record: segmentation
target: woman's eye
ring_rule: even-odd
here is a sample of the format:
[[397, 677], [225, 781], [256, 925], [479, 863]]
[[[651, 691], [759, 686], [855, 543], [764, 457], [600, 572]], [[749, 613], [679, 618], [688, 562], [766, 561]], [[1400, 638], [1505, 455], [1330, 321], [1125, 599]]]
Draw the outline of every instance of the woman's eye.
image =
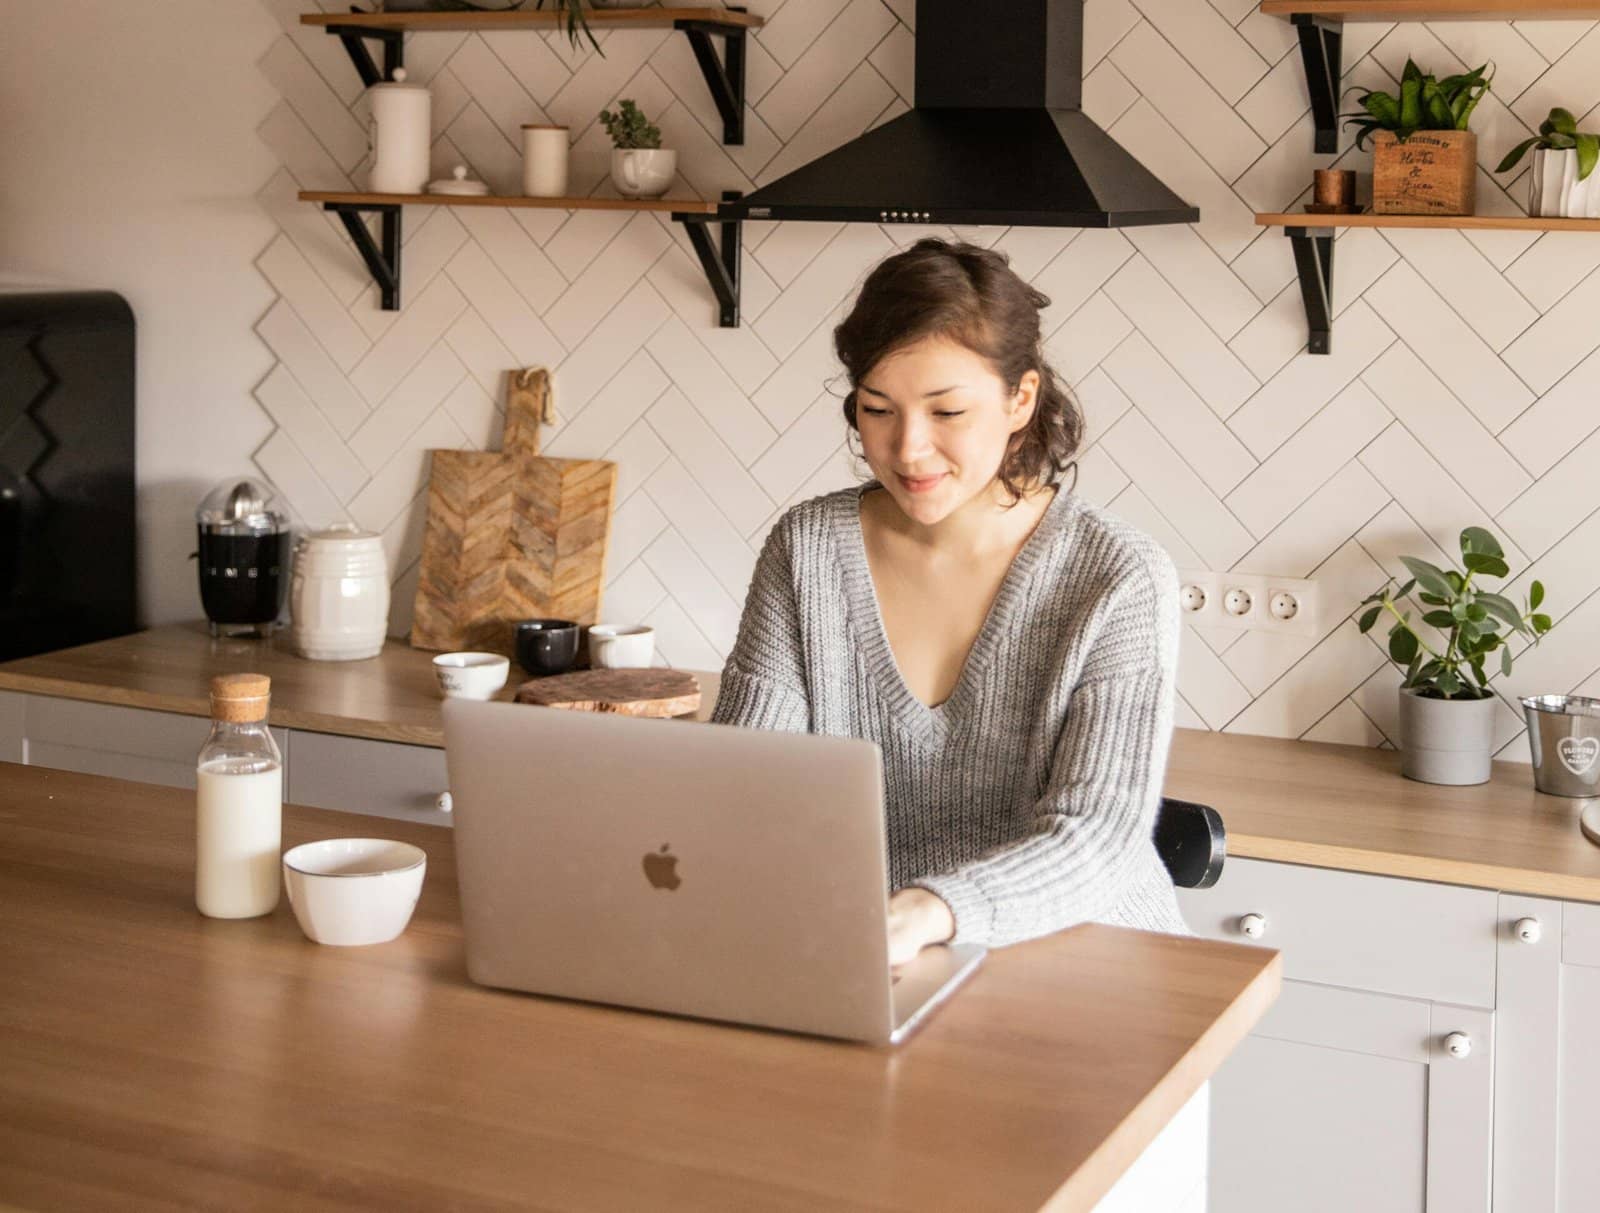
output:
[[888, 410], [880, 408], [876, 408], [863, 406], [861, 410], [864, 414], [871, 416], [882, 416], [887, 415]]
[[934, 415], [941, 417], [956, 417], [964, 415], [965, 410], [954, 410], [952, 411], [937, 411]]

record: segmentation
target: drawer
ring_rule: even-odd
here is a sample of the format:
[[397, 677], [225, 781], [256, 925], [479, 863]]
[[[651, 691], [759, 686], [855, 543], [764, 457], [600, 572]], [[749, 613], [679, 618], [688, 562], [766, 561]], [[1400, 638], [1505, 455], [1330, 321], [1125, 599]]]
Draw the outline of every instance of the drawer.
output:
[[437, 807], [438, 796], [449, 788], [444, 749], [368, 740], [297, 730], [292, 731], [294, 759], [289, 771], [288, 800], [296, 804], [444, 825], [451, 824], [451, 816]]
[[[194, 788], [196, 760], [210, 729], [210, 718], [35, 695], [28, 695], [24, 710], [27, 764], [185, 788]], [[271, 732], [288, 767], [288, 731], [274, 728]]]
[[[1498, 894], [1492, 891], [1256, 860], [1227, 858], [1219, 884], [1207, 890], [1178, 890], [1180, 904], [1191, 929], [1205, 937], [1272, 946], [1282, 952], [1286, 978], [1484, 1008], [1494, 1007]], [[1261, 915], [1265, 928], [1257, 940], [1242, 933], [1241, 920], [1248, 914]]]

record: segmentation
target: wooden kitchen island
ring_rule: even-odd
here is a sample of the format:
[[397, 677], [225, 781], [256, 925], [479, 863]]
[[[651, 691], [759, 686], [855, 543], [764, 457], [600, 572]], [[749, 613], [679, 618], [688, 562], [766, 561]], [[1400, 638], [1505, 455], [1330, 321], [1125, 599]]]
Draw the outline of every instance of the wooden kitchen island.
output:
[[[411, 927], [393, 943], [345, 950], [306, 942], [285, 903], [262, 920], [206, 920], [193, 909], [193, 797], [181, 790], [0, 763], [0, 1208], [25, 1208], [744, 1210], [1089, 1210], [1200, 1088], [1267, 1009], [1280, 985], [1276, 952], [1090, 925], [993, 953], [975, 978], [899, 1049], [875, 1048], [487, 990], [466, 977], [449, 829], [383, 821], [383, 833], [424, 847], [429, 870]], [[372, 818], [289, 807], [283, 844], [371, 833]]]

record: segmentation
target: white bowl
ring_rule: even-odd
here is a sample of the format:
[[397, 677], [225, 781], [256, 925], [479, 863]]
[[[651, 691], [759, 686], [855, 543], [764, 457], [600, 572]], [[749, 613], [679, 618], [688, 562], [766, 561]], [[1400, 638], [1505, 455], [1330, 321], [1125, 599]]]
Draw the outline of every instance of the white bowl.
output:
[[282, 858], [284, 886], [299, 924], [309, 939], [321, 944], [356, 946], [386, 942], [397, 937], [407, 926], [420, 894], [426, 868], [426, 853], [414, 845], [396, 841], [365, 838], [347, 838], [312, 842], [292, 848]]
[[648, 625], [596, 624], [588, 629], [588, 642], [591, 667], [596, 668], [647, 668], [651, 666], [654, 654], [654, 629]]
[[509, 658], [503, 655], [487, 652], [453, 652], [439, 655], [433, 659], [433, 666], [443, 696], [482, 700], [488, 700], [506, 684], [510, 666]]

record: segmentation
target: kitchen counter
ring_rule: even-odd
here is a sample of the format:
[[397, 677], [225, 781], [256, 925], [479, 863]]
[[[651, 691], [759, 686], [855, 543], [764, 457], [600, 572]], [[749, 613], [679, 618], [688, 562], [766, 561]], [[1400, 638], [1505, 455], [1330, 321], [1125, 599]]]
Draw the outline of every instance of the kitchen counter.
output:
[[[1211, 804], [1223, 814], [1231, 855], [1600, 903], [1600, 849], [1584, 839], [1576, 823], [1583, 802], [1537, 794], [1527, 765], [1497, 762], [1489, 784], [1451, 789], [1401, 778], [1397, 753], [1375, 749], [1179, 729], [1175, 735], [1166, 784], [1167, 794]], [[208, 715], [207, 686], [212, 675], [245, 669], [273, 676], [272, 722], [285, 726], [363, 738], [442, 746], [438, 699], [430, 655], [391, 641], [379, 658], [349, 663], [309, 662], [288, 652], [281, 634], [275, 641], [212, 641], [203, 624], [164, 627], [104, 642], [0, 665], [0, 689], [195, 715]], [[716, 700], [718, 674], [697, 673], [703, 689], [699, 720], [708, 717]], [[511, 698], [515, 677], [499, 697]]]
[[[981, 971], [906, 1044], [893, 1051], [502, 992], [472, 986], [465, 973], [450, 830], [388, 821], [384, 834], [423, 846], [430, 864], [415, 918], [399, 940], [367, 948], [321, 948], [303, 939], [286, 902], [262, 920], [208, 921], [193, 909], [193, 793], [39, 768], [0, 764], [0, 1204], [101, 1209], [135, 1200], [165, 1207], [337, 1209], [511, 1208], [1088, 1210], [1227, 1057], [1277, 996], [1281, 961], [1267, 949], [1088, 925], [990, 955]], [[283, 844], [369, 832], [370, 818], [286, 807]]]

